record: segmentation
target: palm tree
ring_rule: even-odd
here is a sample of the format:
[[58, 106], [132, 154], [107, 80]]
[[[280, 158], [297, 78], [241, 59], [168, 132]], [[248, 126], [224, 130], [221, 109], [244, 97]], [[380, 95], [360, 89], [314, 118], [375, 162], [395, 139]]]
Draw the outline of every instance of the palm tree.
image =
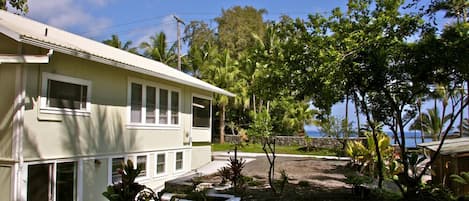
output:
[[154, 34], [156, 35], [150, 37], [150, 41], [148, 42], [143, 42], [140, 44], [140, 48], [144, 51], [143, 54], [144, 56], [161, 62], [170, 66], [176, 66], [177, 62], [177, 54], [175, 53], [176, 45], [175, 43], [169, 47], [168, 47], [166, 39], [166, 36], [163, 31], [159, 33]]
[[109, 39], [102, 41], [103, 43], [119, 49], [120, 49], [136, 54], [138, 54], [137, 49], [136, 47], [131, 47], [132, 43], [132, 41], [126, 41], [122, 46], [122, 42], [119, 38], [118, 35], [113, 34], [111, 37], [111, 39]]
[[[238, 79], [240, 72], [238, 68], [238, 61], [231, 59], [228, 49], [222, 53], [217, 55], [214, 61], [208, 68], [206, 74], [206, 81], [219, 87], [232, 92], [237, 92], [245, 88], [242, 80]], [[220, 123], [219, 127], [220, 129], [220, 143], [224, 143], [225, 115], [226, 111], [226, 107], [230, 101], [229, 97], [223, 95], [215, 94], [215, 101], [219, 107]], [[236, 104], [237, 100], [238, 101], [236, 96], [233, 103]]]
[[433, 137], [432, 138], [434, 142], [435, 141], [439, 140], [442, 129], [445, 124], [450, 120], [451, 116], [452, 115], [447, 115], [442, 118], [440, 116], [438, 108], [434, 108], [432, 109], [428, 109], [426, 114], [422, 114], [422, 118], [416, 119], [409, 129], [412, 130], [422, 130], [424, 135]]
[[218, 50], [212, 43], [208, 42], [199, 47], [194, 45], [191, 46], [188, 53], [184, 58], [183, 56], [183, 64], [182, 68], [184, 72], [188, 73], [197, 78], [202, 79], [204, 78], [203, 73], [204, 75], [204, 71], [206, 71], [208, 66], [214, 61], [216, 56], [217, 56]]
[[462, 22], [466, 22], [468, 13], [469, 6], [469, 2], [466, 0], [437, 0], [439, 1], [435, 1], [434, 5], [432, 5], [432, 12], [443, 11], [445, 11], [445, 16], [443, 17], [450, 18], [456, 18], [458, 23]]

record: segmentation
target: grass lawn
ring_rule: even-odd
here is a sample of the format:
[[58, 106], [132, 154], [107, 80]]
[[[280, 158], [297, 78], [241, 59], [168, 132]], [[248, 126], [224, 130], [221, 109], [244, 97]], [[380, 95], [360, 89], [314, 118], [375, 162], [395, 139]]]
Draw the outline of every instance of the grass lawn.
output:
[[[288, 154], [309, 155], [334, 156], [337, 155], [335, 151], [331, 149], [322, 148], [318, 149], [315, 149], [311, 151], [303, 151], [299, 149], [303, 146], [276, 146], [276, 153], [279, 154]], [[238, 151], [242, 152], [259, 153], [264, 153], [262, 149], [262, 145], [260, 144], [248, 144], [241, 147], [238, 147]], [[213, 144], [211, 145], [212, 151], [225, 151], [234, 150], [234, 145], [229, 143], [224, 143], [226, 144]]]

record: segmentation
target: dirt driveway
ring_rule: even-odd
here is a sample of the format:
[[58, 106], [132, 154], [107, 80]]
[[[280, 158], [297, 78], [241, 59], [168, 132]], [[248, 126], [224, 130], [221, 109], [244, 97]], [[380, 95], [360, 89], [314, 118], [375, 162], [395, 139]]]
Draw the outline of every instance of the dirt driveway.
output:
[[[344, 174], [352, 170], [346, 167], [347, 161], [327, 160], [323, 159], [307, 158], [285, 157], [277, 157], [275, 165], [276, 179], [280, 179], [280, 171], [285, 170], [289, 178], [289, 183], [296, 184], [300, 181], [305, 181], [309, 182], [311, 186], [320, 188], [324, 190], [329, 189], [335, 189], [347, 187], [347, 186], [343, 181], [345, 178]], [[244, 175], [252, 177], [262, 181], [266, 181], [269, 167], [269, 164], [266, 157], [257, 157], [256, 160], [246, 163], [242, 173]]]

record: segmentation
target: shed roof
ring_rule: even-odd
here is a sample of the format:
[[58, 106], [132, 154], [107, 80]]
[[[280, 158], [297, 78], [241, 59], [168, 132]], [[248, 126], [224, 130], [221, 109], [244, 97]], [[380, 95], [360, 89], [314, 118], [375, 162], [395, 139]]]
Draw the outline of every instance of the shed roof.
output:
[[[448, 155], [461, 153], [465, 153], [469, 152], [469, 137], [462, 137], [464, 138], [446, 139], [440, 151], [441, 156], [442, 155]], [[418, 147], [422, 147], [433, 151], [436, 151], [440, 143], [440, 141], [434, 141], [432, 142], [422, 143], [417, 145]]]
[[0, 33], [1, 33], [19, 42], [47, 49], [52, 49], [58, 52], [102, 63], [132, 71], [152, 76], [216, 93], [229, 96], [235, 96], [233, 93], [217, 87], [189, 75], [160, 62], [156, 61], [116, 48], [107, 45], [45, 24], [14, 14], [0, 10]]

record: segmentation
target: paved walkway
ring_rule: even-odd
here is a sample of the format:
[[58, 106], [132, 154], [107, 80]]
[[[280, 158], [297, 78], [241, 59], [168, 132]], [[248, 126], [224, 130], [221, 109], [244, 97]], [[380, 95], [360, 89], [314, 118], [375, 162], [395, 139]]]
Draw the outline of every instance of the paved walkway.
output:
[[[228, 162], [229, 157], [234, 157], [234, 152], [223, 152], [212, 152], [213, 161], [200, 168], [193, 171], [190, 174], [208, 175], [216, 173], [219, 169], [225, 166], [229, 166], [229, 160]], [[350, 157], [321, 156], [305, 155], [283, 154], [276, 154], [277, 157], [287, 157], [310, 158], [314, 158], [330, 160], [350, 160]], [[238, 152], [237, 154], [239, 158], [243, 158], [248, 163], [252, 161], [256, 160], [257, 157], [265, 157], [265, 153], [254, 153]]]

